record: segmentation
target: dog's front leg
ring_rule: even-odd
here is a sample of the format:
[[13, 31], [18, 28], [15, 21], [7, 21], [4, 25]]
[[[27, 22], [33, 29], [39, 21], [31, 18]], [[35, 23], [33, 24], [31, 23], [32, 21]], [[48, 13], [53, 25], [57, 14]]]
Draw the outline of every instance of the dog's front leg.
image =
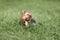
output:
[[28, 22], [26, 20], [25, 23], [26, 27], [28, 24]]

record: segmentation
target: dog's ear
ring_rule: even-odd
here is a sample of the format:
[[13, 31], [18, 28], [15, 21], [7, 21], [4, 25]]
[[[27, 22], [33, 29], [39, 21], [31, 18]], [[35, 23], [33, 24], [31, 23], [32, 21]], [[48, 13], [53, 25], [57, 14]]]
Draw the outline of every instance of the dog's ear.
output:
[[24, 10], [22, 10], [21, 17], [24, 15], [25, 15], [26, 11]]
[[26, 13], [27, 11], [26, 10], [22, 10], [22, 13]]
[[22, 10], [22, 15], [25, 14], [24, 10]]

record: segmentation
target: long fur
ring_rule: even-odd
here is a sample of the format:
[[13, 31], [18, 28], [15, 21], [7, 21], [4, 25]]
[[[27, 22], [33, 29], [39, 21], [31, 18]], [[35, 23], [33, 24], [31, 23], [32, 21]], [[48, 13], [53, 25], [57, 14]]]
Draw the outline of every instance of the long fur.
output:
[[29, 11], [27, 11], [23, 10], [21, 16], [21, 24], [24, 25], [28, 25], [30, 20], [31, 20], [32, 17]]

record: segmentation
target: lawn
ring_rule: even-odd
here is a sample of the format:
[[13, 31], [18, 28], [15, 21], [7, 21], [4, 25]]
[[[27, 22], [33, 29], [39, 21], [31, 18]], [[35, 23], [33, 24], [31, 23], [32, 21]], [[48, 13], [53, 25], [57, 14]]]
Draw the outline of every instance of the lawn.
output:
[[[0, 0], [0, 40], [60, 40], [60, 0]], [[39, 22], [43, 24], [41, 25], [30, 25], [30, 27], [21, 26], [19, 23], [20, 19], [21, 10], [29, 10], [32, 15], [32, 17], [36, 20], [37, 24]]]

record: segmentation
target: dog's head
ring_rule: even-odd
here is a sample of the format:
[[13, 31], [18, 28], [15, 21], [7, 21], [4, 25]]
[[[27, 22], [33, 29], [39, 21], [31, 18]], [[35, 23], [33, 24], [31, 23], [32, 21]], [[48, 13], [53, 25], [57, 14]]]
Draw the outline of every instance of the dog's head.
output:
[[28, 25], [30, 20], [31, 20], [32, 17], [29, 11], [27, 11], [23, 10], [22, 13], [22, 20], [24, 20], [25, 25]]
[[26, 19], [24, 20], [29, 21], [31, 19], [31, 15], [29, 11], [22, 11], [22, 16]]

